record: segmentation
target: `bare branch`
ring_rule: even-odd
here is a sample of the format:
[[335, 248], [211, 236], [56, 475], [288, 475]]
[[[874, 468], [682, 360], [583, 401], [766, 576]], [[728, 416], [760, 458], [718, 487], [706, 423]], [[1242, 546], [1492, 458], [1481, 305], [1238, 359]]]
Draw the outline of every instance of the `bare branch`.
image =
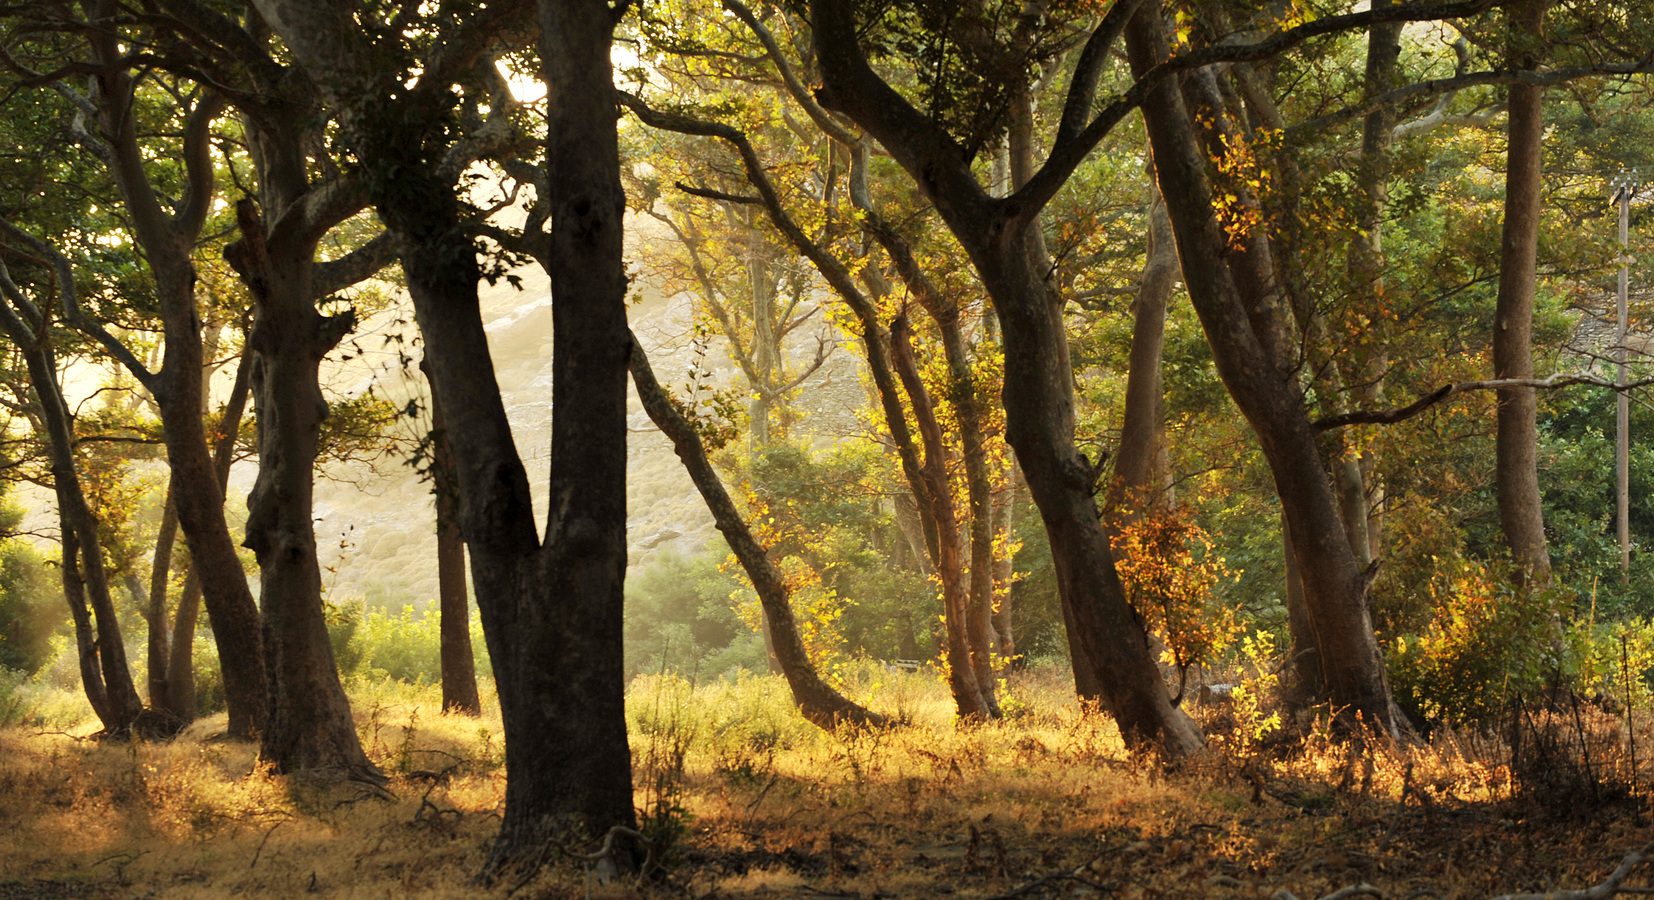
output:
[[1515, 388], [1552, 389], [1575, 385], [1587, 385], [1623, 392], [1654, 384], [1654, 378], [1620, 384], [1590, 375], [1557, 373], [1543, 379], [1523, 378], [1497, 379], [1451, 383], [1438, 388], [1405, 406], [1382, 410], [1360, 410], [1318, 419], [1313, 424], [1316, 429], [1325, 430], [1357, 424], [1391, 424], [1411, 418], [1442, 401], [1459, 394], [1477, 390], [1493, 390]]

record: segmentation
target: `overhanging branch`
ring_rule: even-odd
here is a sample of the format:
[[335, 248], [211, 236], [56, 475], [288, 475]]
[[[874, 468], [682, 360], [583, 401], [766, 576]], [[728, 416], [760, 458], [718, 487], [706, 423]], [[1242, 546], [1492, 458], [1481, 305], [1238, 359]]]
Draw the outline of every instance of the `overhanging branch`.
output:
[[1576, 385], [1594, 386], [1623, 392], [1654, 384], [1654, 377], [1622, 384], [1587, 375], [1571, 375], [1558, 373], [1543, 379], [1522, 378], [1502, 379], [1449, 383], [1404, 406], [1381, 410], [1360, 410], [1318, 419], [1313, 424], [1316, 429], [1322, 431], [1352, 425], [1375, 424], [1381, 425], [1392, 424], [1414, 417], [1440, 402], [1462, 393], [1479, 390], [1494, 390], [1515, 388], [1552, 389]]

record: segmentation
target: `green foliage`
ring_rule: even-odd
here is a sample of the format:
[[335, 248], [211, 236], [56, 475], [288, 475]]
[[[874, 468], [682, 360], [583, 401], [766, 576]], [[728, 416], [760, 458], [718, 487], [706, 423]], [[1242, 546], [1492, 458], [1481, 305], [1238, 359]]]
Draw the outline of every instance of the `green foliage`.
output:
[[[403, 682], [412, 685], [441, 684], [440, 642], [441, 618], [439, 605], [433, 601], [420, 608], [407, 604], [395, 612], [383, 609], [366, 610], [360, 600], [350, 599], [328, 606], [328, 624], [330, 641], [341, 675], [358, 680]], [[478, 677], [490, 677], [492, 670], [481, 627], [480, 615], [473, 609], [468, 625]]]
[[724, 562], [726, 553], [720, 544], [690, 559], [667, 547], [655, 555], [648, 564], [630, 574], [626, 587], [625, 634], [626, 671], [629, 677], [644, 673], [676, 672], [691, 677], [717, 677], [741, 668], [760, 672], [767, 668], [762, 639], [743, 625], [733, 608], [737, 603], [757, 603]]
[[1429, 585], [1436, 614], [1420, 634], [1397, 637], [1389, 646], [1388, 661], [1397, 703], [1421, 720], [1487, 725], [1496, 720], [1510, 700], [1531, 695], [1548, 685], [1571, 684], [1579, 670], [1578, 648], [1571, 645], [1560, 620], [1561, 598], [1555, 589], [1529, 589], [1512, 586], [1514, 579], [1500, 566], [1465, 561], [1445, 568]]
[[50, 637], [66, 627], [68, 615], [55, 574], [39, 551], [23, 540], [13, 538], [0, 541], [0, 667], [33, 673], [50, 658]]

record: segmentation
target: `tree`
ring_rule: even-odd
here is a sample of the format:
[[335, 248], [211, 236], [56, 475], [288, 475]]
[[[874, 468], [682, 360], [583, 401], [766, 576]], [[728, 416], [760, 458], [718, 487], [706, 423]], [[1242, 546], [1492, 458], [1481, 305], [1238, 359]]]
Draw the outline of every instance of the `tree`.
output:
[[[438, 170], [454, 82], [472, 70], [495, 39], [525, 37], [529, 6], [514, 2], [491, 5], [462, 18], [368, 28], [344, 10], [318, 0], [258, 0], [260, 13], [325, 93], [363, 170], [365, 192], [401, 246], [404, 271], [426, 347], [433, 392], [444, 408], [460, 499], [460, 515], [506, 728], [507, 800], [488, 871], [537, 859], [546, 842], [570, 833], [601, 834], [635, 824], [623, 704], [622, 597], [625, 550], [625, 386], [631, 342], [625, 319], [621, 192], [610, 55], [613, 27], [625, 9], [590, 0], [547, 0], [539, 5], [540, 60], [549, 91], [546, 161], [553, 313], [553, 420], [550, 510], [543, 541], [537, 537], [525, 470], [516, 452], [489, 356], [477, 298], [478, 250], [458, 199]], [[398, 43], [407, 34], [421, 39], [414, 49]]]
[[[1518, 82], [1509, 88], [1509, 142], [1498, 298], [1492, 346], [1495, 379], [1532, 378], [1532, 328], [1538, 244], [1543, 144], [1543, 88]], [[1500, 519], [1520, 579], [1542, 584], [1549, 579], [1550, 560], [1546, 542], [1538, 476], [1537, 397], [1533, 388], [1511, 387], [1498, 390], [1496, 473]], [[1510, 62], [1513, 68], [1531, 71], [1538, 68], [1547, 0], [1527, 0], [1510, 8], [1512, 18]]]
[[860, 46], [850, 9], [840, 3], [811, 3], [812, 25], [824, 86], [819, 96], [826, 107], [846, 114], [882, 144], [917, 183], [969, 255], [994, 304], [1005, 343], [1004, 403], [1007, 414], [1007, 434], [1049, 533], [1064, 610], [1080, 653], [1097, 673], [1103, 700], [1132, 746], [1157, 746], [1173, 757], [1195, 751], [1203, 740], [1188, 716], [1170, 704], [1140, 622], [1125, 599], [1091, 495], [1095, 468], [1074, 447], [1072, 379], [1060, 306], [1042, 277], [1043, 239], [1037, 227], [1037, 213], [1112, 123], [1106, 114], [1088, 122], [1098, 69], [1123, 21], [1118, 7], [1090, 39], [1071, 83], [1061, 127], [1045, 164], [1015, 193], [1004, 199], [991, 197], [972, 174], [966, 149], [934, 118], [918, 111], [869, 66]]
[[[69, 103], [70, 131], [87, 153], [103, 163], [125, 206], [125, 224], [149, 268], [165, 341], [159, 370], [152, 371], [129, 347], [92, 319], [69, 292], [60, 294], [64, 321], [98, 342], [154, 397], [162, 421], [175, 487], [173, 503], [190, 548], [218, 645], [229, 711], [228, 733], [248, 738], [260, 731], [265, 719], [265, 680], [257, 611], [223, 514], [223, 493], [215, 474], [202, 417], [202, 327], [192, 253], [212, 209], [215, 182], [210, 129], [225, 107], [221, 98], [204, 92], [179, 93], [183, 107], [177, 111], [181, 145], [165, 155], [145, 147], [138, 130], [141, 82], [161, 76], [150, 73], [135, 78], [132, 69], [140, 63], [122, 48], [122, 28], [115, 3], [86, 3], [86, 20], [58, 20], [55, 10], [35, 10], [48, 31], [66, 29], [84, 33], [86, 58], [70, 60], [57, 74], [64, 78], [79, 65], [92, 69], [90, 95], [81, 94], [65, 83], [26, 69], [21, 74], [49, 84]], [[150, 164], [173, 154], [183, 162], [184, 178], [172, 204], [151, 177]], [[83, 127], [86, 119], [98, 123], [96, 135]], [[63, 60], [45, 56], [55, 66]]]

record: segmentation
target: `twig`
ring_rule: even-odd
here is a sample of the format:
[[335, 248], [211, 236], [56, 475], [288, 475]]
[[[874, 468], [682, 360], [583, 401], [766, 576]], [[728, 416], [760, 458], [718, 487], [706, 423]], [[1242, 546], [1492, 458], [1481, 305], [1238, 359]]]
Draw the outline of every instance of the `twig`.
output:
[[266, 831], [249, 865], [250, 870], [255, 867], [259, 859], [266, 844], [273, 833], [277, 829], [287, 821], [285, 819], [278, 822]]
[[1627, 854], [1618, 867], [1602, 882], [1589, 888], [1538, 893], [1517, 893], [1501, 895], [1492, 900], [1605, 900], [1621, 893], [1647, 893], [1645, 888], [1622, 886], [1626, 878], [1638, 867], [1649, 860], [1654, 852], [1654, 840], [1639, 849]]

